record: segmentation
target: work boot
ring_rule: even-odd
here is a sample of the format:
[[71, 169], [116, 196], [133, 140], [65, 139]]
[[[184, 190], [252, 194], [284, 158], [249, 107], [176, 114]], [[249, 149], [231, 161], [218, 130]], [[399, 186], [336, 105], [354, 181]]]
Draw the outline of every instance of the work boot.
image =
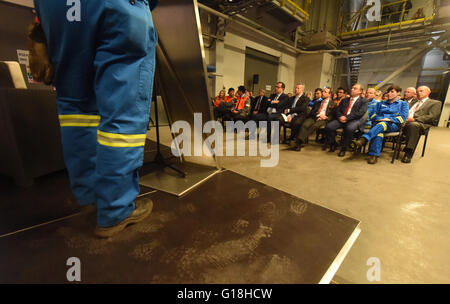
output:
[[355, 143], [357, 148], [360, 148], [366, 145], [367, 141], [368, 140], [364, 137], [362, 137], [355, 142], [357, 143]]
[[128, 225], [133, 224], [140, 222], [149, 216], [152, 210], [153, 206], [153, 201], [148, 198], [141, 198], [136, 201], [136, 207], [130, 215], [115, 226], [107, 227], [97, 227], [95, 230], [95, 234], [99, 237], [103, 238], [107, 238], [112, 236], [125, 229]]
[[331, 144], [330, 147], [329, 152], [335, 152], [336, 148], [337, 148], [336, 144]]
[[411, 163], [412, 155], [412, 151], [411, 151], [407, 149], [405, 149], [405, 153], [404, 156], [401, 161], [404, 163]]
[[296, 139], [295, 142], [295, 146], [293, 150], [299, 152], [301, 151], [302, 141], [298, 139]]
[[377, 159], [378, 157], [374, 155], [370, 155], [368, 160], [368, 164], [375, 164], [377, 163]]
[[406, 152], [405, 154], [401, 161], [403, 162], [401, 163], [411, 163], [411, 158]]
[[322, 148], [321, 146], [322, 151], [324, 151], [328, 148], [328, 144], [326, 143], [322, 144]]
[[346, 148], [344, 147], [342, 147], [338, 155], [340, 157], [344, 157], [346, 153]]

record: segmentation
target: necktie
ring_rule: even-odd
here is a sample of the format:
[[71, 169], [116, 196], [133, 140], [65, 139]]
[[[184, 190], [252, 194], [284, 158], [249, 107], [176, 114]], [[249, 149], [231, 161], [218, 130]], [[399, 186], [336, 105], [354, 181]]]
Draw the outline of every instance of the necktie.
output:
[[351, 98], [348, 106], [344, 114], [345, 115], [347, 115], [350, 110], [354, 100], [355, 99]]
[[420, 99], [414, 106], [414, 107], [410, 109], [410, 111], [409, 116], [412, 117], [413, 117], [415, 113], [420, 107], [422, 103], [422, 102]]
[[255, 110], [258, 111], [259, 111], [260, 105], [262, 101], [263, 96], [261, 96], [256, 106]]
[[318, 114], [319, 116], [322, 111], [325, 105], [326, 100], [323, 100], [321, 104], [321, 106], [318, 112]]
[[297, 101], [298, 103], [299, 96], [297, 96], [292, 106], [292, 108], [295, 108]]

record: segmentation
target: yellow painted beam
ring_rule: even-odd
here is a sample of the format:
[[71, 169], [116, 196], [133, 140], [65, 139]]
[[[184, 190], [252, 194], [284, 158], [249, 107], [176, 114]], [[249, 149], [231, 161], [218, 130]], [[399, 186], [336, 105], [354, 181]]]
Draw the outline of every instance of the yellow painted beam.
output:
[[[291, 0], [285, 0], [289, 3], [296, 9], [303, 13], [305, 16], [309, 17], [309, 14], [298, 5], [298, 4]], [[295, 10], [294, 13], [295, 15]]]
[[386, 29], [401, 26], [413, 24], [418, 23], [424, 23], [430, 21], [434, 19], [434, 15], [433, 17], [429, 17], [404, 21], [396, 23], [383, 25], [378, 26], [359, 30], [347, 32], [343, 32], [339, 33], [339, 36], [342, 37], [357, 34], [368, 32], [381, 29]]

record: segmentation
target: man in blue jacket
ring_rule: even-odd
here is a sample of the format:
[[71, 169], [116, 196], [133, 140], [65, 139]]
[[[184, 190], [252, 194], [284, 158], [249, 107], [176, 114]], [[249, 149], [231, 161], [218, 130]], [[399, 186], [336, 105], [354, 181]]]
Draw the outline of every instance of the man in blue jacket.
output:
[[141, 221], [149, 215], [154, 204], [147, 198], [135, 199], [139, 193], [138, 170], [142, 165], [144, 148], [152, 93], [157, 37], [152, 18], [151, 9], [156, 3], [148, 0], [104, 1], [79, 0], [65, 1], [35, 0], [34, 5], [45, 36], [49, 59], [54, 71], [53, 83], [57, 91], [57, 102], [65, 161], [73, 193], [81, 205], [95, 204], [97, 211], [97, 227], [94, 233], [100, 237], [110, 237], [124, 229], [127, 225]]
[[377, 104], [373, 113], [370, 117], [373, 126], [369, 132], [365, 134], [356, 142], [356, 146], [359, 148], [363, 146], [368, 142], [370, 142], [369, 158], [368, 163], [372, 165], [376, 163], [381, 151], [384, 137], [384, 133], [397, 132], [399, 129], [399, 124], [405, 123], [408, 116], [409, 108], [408, 103], [402, 101], [399, 97], [402, 90], [398, 85], [392, 85], [387, 89], [388, 95], [388, 101], [382, 101]]

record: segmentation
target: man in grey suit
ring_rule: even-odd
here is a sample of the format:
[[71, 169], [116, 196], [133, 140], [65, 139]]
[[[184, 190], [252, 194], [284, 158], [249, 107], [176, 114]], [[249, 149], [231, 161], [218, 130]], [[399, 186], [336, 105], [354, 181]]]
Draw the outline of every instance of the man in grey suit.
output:
[[431, 92], [430, 88], [426, 86], [422, 86], [417, 89], [418, 100], [410, 104], [409, 116], [408, 116], [404, 130], [406, 134], [407, 141], [405, 149], [405, 154], [401, 161], [404, 163], [410, 163], [415, 149], [418, 143], [420, 136], [424, 134], [430, 127], [438, 124], [441, 108], [441, 101], [430, 99], [429, 96]]

